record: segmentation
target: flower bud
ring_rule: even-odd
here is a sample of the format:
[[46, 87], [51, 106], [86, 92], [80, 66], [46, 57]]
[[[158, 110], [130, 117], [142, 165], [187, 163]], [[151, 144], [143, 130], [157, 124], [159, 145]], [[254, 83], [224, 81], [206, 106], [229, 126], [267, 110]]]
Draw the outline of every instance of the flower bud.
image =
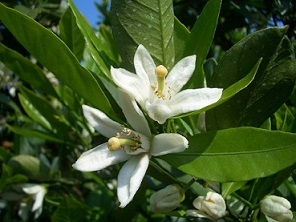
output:
[[199, 217], [203, 217], [208, 218], [214, 221], [224, 216], [226, 212], [226, 206], [225, 202], [223, 198], [220, 194], [213, 192], [209, 192], [204, 196], [200, 196], [196, 198], [193, 202], [194, 207], [198, 210], [188, 210], [186, 213], [187, 216]]
[[283, 222], [292, 220], [293, 216], [291, 209], [290, 211], [291, 206], [290, 202], [286, 199], [282, 197], [280, 197], [273, 195], [268, 195], [270, 196], [266, 196], [261, 202], [261, 211], [268, 217], [273, 219], [277, 221], [281, 221]]
[[178, 185], [174, 184], [175, 185], [170, 185], [158, 191], [151, 195], [150, 200], [150, 202], [151, 210], [156, 213], [166, 213], [171, 211], [178, 207], [181, 201], [182, 202], [183, 201], [185, 196], [184, 193], [183, 189]]

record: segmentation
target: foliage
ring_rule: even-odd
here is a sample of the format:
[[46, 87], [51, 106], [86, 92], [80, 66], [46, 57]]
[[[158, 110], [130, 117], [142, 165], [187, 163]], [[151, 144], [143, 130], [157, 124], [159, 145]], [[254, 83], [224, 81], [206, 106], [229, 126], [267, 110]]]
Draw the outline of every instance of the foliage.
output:
[[[96, 5], [105, 18], [94, 31], [72, 1], [66, 8], [63, 0], [41, 1], [0, 1], [0, 13], [2, 42], [0, 46], [0, 111], [0, 159], [1, 163], [0, 192], [0, 221], [20, 221], [19, 207], [24, 201], [28, 206], [33, 197], [22, 192], [23, 184], [38, 184], [47, 188], [41, 216], [36, 221], [172, 221], [177, 218], [181, 221], [187, 221], [185, 211], [192, 208], [192, 199], [211, 190], [221, 193], [227, 204], [227, 214], [221, 221], [266, 221], [259, 207], [261, 201], [268, 193], [286, 197], [292, 204], [292, 211], [295, 212], [296, 195], [295, 174], [296, 146], [295, 57], [295, 34], [291, 14], [295, 4], [290, 1], [223, 1], [219, 0], [199, 1], [156, 0], [143, 2], [139, 0], [115, 0]], [[186, 55], [197, 55], [196, 65], [193, 75], [184, 88], [224, 88], [221, 100], [200, 110], [173, 117], [161, 125], [154, 121], [145, 114], [153, 133], [178, 133], [188, 138], [189, 146], [185, 152], [150, 158], [150, 164], [141, 186], [132, 202], [126, 208], [119, 208], [116, 196], [116, 180], [121, 164], [116, 164], [100, 171], [83, 173], [73, 169], [72, 165], [83, 152], [107, 141], [104, 137], [90, 127], [83, 114], [82, 105], [86, 104], [100, 110], [113, 120], [128, 125], [120, 107], [118, 91], [110, 72], [110, 66], [124, 68], [134, 73], [134, 54], [140, 43], [149, 51], [157, 65], [165, 65], [169, 70]], [[174, 212], [163, 214], [152, 214], [149, 205], [149, 198], [153, 192], [170, 184], [179, 184], [186, 192], [186, 198]], [[34, 221], [34, 214], [30, 211], [26, 221]]]

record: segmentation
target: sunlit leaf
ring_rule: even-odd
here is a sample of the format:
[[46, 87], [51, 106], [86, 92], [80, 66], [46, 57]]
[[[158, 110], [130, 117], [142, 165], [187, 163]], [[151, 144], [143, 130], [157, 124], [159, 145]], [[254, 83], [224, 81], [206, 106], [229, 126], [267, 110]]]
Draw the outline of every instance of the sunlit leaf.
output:
[[65, 11], [59, 23], [60, 37], [62, 39], [77, 58], [79, 60], [81, 60], [83, 56], [83, 52], [85, 47], [85, 41], [81, 32], [77, 25], [76, 20], [70, 7]]
[[173, 38], [174, 34], [174, 18], [172, 0], [152, 0], [148, 1], [134, 0], [113, 0], [111, 7], [111, 14], [113, 34], [123, 60], [123, 67], [131, 71], [133, 70], [133, 59], [136, 48], [139, 44], [143, 44], [150, 53], [158, 65], [161, 64], [169, 68], [173, 68], [175, 55], [174, 50], [174, 42]]
[[204, 86], [203, 61], [205, 60], [210, 48], [211, 47], [215, 32], [218, 21], [221, 5], [221, 0], [210, 0], [206, 5], [201, 13], [192, 29], [188, 40], [186, 44], [184, 52], [184, 56], [189, 55], [195, 54], [197, 55], [195, 71], [191, 79], [191, 82], [195, 88], [202, 87]]
[[116, 118], [112, 108], [99, 85], [89, 71], [88, 71], [81, 65], [74, 55], [65, 44], [53, 33], [29, 17], [5, 6], [0, 3], [0, 18], [2, 22], [25, 48], [39, 61], [60, 80], [78, 94], [85, 99], [95, 107], [108, 114], [111, 118]]
[[224, 182], [229, 182], [250, 180], [256, 178], [265, 177], [273, 174], [296, 163], [296, 135], [279, 131], [272, 131], [249, 127], [241, 127], [239, 128], [233, 128], [219, 131], [215, 131], [202, 134], [198, 134], [189, 138], [189, 148], [182, 153], [165, 155], [167, 156], [161, 157], [170, 164], [184, 172], [196, 177], [211, 181]]
[[[210, 87], [226, 87], [238, 81], [241, 77], [245, 76], [248, 71], [259, 58], [263, 58], [255, 79], [250, 85], [228, 101], [212, 110], [207, 113], [206, 120], [208, 130], [215, 130], [244, 125], [259, 126], [274, 112], [282, 105], [291, 93], [291, 88], [294, 84], [295, 79], [293, 69], [295, 63], [291, 60], [279, 60], [275, 66], [269, 66], [274, 54], [279, 53], [278, 48], [286, 31], [286, 28], [271, 28], [256, 32], [248, 36], [236, 44], [228, 51], [227, 51], [218, 65], [208, 85]], [[291, 49], [284, 49], [289, 51]]]
[[29, 60], [17, 52], [11, 49], [0, 43], [0, 61], [4, 63], [6, 67], [13, 71], [15, 75], [19, 76], [22, 80], [28, 83], [33, 87], [40, 91], [45, 92], [56, 97], [57, 95], [53, 87], [49, 81], [46, 77], [44, 72], [36, 65], [34, 64]]

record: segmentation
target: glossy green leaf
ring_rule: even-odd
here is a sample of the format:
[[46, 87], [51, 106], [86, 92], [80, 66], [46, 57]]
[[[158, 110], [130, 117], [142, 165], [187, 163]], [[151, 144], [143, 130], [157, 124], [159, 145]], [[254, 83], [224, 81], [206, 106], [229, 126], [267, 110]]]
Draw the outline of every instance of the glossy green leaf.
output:
[[190, 147], [181, 153], [167, 155], [161, 158], [178, 169], [195, 177], [210, 181], [225, 182], [244, 181], [268, 176], [292, 165], [296, 163], [296, 135], [279, 131], [272, 131], [249, 127], [242, 127], [210, 132], [196, 135], [193, 137], [188, 138]]
[[185, 47], [184, 56], [195, 54], [197, 55], [195, 71], [190, 81], [193, 83], [194, 88], [204, 87], [203, 63], [208, 53], [212, 43], [217, 25], [221, 6], [221, 0], [210, 0], [206, 5], [197, 20], [191, 31], [191, 33]]
[[13, 109], [16, 114], [21, 115], [22, 113], [20, 109], [17, 104], [13, 101], [12, 101], [10, 97], [4, 94], [0, 93], [0, 101], [2, 104], [6, 104], [8, 106], [12, 109]]
[[224, 198], [228, 196], [232, 193], [238, 190], [244, 186], [247, 182], [248, 181], [240, 181], [236, 182], [232, 182], [224, 183], [221, 185], [221, 194]]
[[211, 80], [208, 85], [210, 87], [221, 87], [225, 88], [242, 78], [259, 58], [263, 58], [255, 79], [248, 87], [223, 104], [211, 110], [207, 113], [206, 120], [208, 130], [215, 130], [244, 125], [259, 126], [274, 112], [278, 109], [291, 93], [291, 87], [294, 83], [292, 70], [294, 65], [290, 60], [281, 60], [281, 66], [278, 62], [275, 66], [269, 67], [270, 61], [278, 51], [278, 46], [281, 45], [286, 28], [271, 28], [256, 32], [246, 37], [226, 52], [221, 61], [216, 68]]
[[38, 110], [32, 105], [28, 99], [21, 94], [18, 94], [19, 99], [22, 106], [22, 107], [30, 118], [34, 121], [39, 124], [43, 127], [48, 130], [52, 130], [50, 122], [48, 122], [44, 116], [42, 116]]
[[6, 67], [13, 71], [15, 75], [17, 75], [24, 81], [28, 83], [33, 87], [43, 92], [47, 93], [56, 97], [57, 95], [53, 87], [49, 81], [46, 77], [44, 73], [38, 66], [34, 64], [29, 60], [17, 52], [11, 49], [0, 43], [0, 61], [4, 63]]
[[293, 47], [289, 39], [285, 37], [280, 44], [277, 49], [268, 65], [263, 78], [255, 82], [256, 84], [249, 98], [246, 108], [243, 113], [242, 117], [240, 121], [240, 125], [260, 126], [261, 124], [277, 110], [281, 107], [284, 102], [287, 101], [291, 94], [295, 85], [296, 75], [295, 71], [296, 67], [296, 61], [294, 55]]
[[293, 126], [294, 123], [295, 125], [295, 119], [293, 114], [289, 108], [285, 103], [274, 115], [275, 116], [276, 124], [277, 129], [282, 130], [280, 131], [292, 132]]
[[68, 8], [63, 15], [59, 23], [60, 37], [63, 41], [69, 48], [77, 58], [78, 60], [82, 59], [85, 46], [85, 41], [83, 36], [80, 30], [77, 25], [76, 20], [70, 7], [68, 7]]
[[[195, 114], [197, 114], [211, 109], [218, 106], [218, 105], [222, 104], [231, 98], [244, 89], [252, 82], [256, 75], [258, 69], [262, 60], [260, 59], [259, 59], [251, 71], [246, 76], [227, 88], [228, 89], [223, 90], [221, 98], [215, 103], [214, 103], [195, 112], [192, 112]], [[176, 117], [174, 118], [183, 117], [192, 114], [192, 113], [187, 113]]]
[[2, 170], [0, 180], [0, 189], [3, 191], [5, 187], [10, 185], [15, 184], [26, 183], [28, 180], [28, 178], [24, 175], [19, 174], [13, 175], [14, 172], [13, 171], [8, 165], [4, 164], [2, 164], [1, 167]]
[[46, 140], [56, 142], [66, 144], [64, 143], [68, 143], [68, 141], [65, 141], [58, 138], [54, 135], [52, 135], [48, 132], [44, 132], [27, 128], [23, 128], [15, 126], [7, 125], [7, 128], [13, 132], [17, 134], [19, 134], [28, 137], [35, 137]]
[[70, 196], [64, 196], [62, 201], [58, 208], [55, 210], [51, 218], [51, 222], [73, 222], [86, 221], [87, 215], [85, 212], [87, 212], [87, 207], [79, 201], [75, 199]]
[[110, 50], [105, 43], [106, 43], [106, 41], [103, 37], [99, 38], [95, 35], [94, 31], [84, 17], [83, 17], [74, 4], [72, 0], [70, 0], [69, 3], [73, 13], [76, 19], [76, 22], [83, 35], [85, 39], [88, 50], [93, 59], [96, 63], [97, 66], [100, 73], [97, 73], [97, 75], [102, 76], [109, 77], [110, 70], [109, 72], [110, 67], [105, 64], [109, 63], [107, 62], [107, 58], [112, 59], [112, 53], [110, 53]]
[[15, 173], [21, 173], [28, 176], [30, 178], [34, 178], [36, 179], [40, 173], [40, 160], [32, 156], [23, 154], [21, 155], [17, 155], [13, 157], [9, 160], [8, 165], [12, 168]]
[[47, 122], [46, 129], [50, 130], [52, 133], [56, 134], [59, 138], [63, 138], [67, 137], [68, 133], [70, 130], [70, 123], [68, 123], [66, 119], [57, 111], [55, 107], [52, 106], [47, 100], [42, 97], [35, 94], [35, 93], [24, 87], [20, 87], [23, 96], [26, 97], [26, 101], [20, 94], [20, 99], [21, 97], [24, 102], [25, 100], [28, 107], [25, 109], [28, 114], [34, 110], [36, 110], [34, 114], [30, 115], [30, 117], [37, 121], [38, 119], [43, 120], [44, 124], [45, 123]]
[[190, 35], [190, 33], [188, 29], [175, 17], [174, 24], [174, 38], [175, 56], [175, 61], [180, 61], [184, 56], [184, 52], [186, 43]]
[[157, 65], [161, 64], [165, 66], [169, 69], [173, 67], [175, 55], [174, 50], [174, 42], [173, 38], [174, 34], [174, 18], [172, 0], [152, 0], [148, 1], [134, 0], [133, 1], [127, 0], [113, 0], [111, 6], [111, 14], [113, 34], [123, 60], [123, 67], [131, 71], [134, 70], [133, 63], [134, 54], [137, 47], [140, 44], [144, 45], [154, 59]]
[[2, 22], [26, 49], [41, 63], [59, 79], [95, 107], [106, 113], [112, 118], [116, 118], [112, 108], [100, 87], [90, 72], [81, 66], [76, 58], [66, 45], [53, 33], [36, 22], [32, 19], [14, 10], [4, 6], [3, 4], [0, 4], [0, 18]]

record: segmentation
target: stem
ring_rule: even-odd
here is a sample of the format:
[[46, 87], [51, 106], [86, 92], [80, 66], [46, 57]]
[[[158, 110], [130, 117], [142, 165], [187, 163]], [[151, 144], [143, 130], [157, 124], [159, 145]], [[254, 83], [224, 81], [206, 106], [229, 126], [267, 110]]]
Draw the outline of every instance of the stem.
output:
[[192, 178], [191, 181], [188, 181], [190, 182], [183, 187], [184, 192], [185, 192], [190, 188], [192, 184], [196, 182], [196, 179], [194, 178]]

